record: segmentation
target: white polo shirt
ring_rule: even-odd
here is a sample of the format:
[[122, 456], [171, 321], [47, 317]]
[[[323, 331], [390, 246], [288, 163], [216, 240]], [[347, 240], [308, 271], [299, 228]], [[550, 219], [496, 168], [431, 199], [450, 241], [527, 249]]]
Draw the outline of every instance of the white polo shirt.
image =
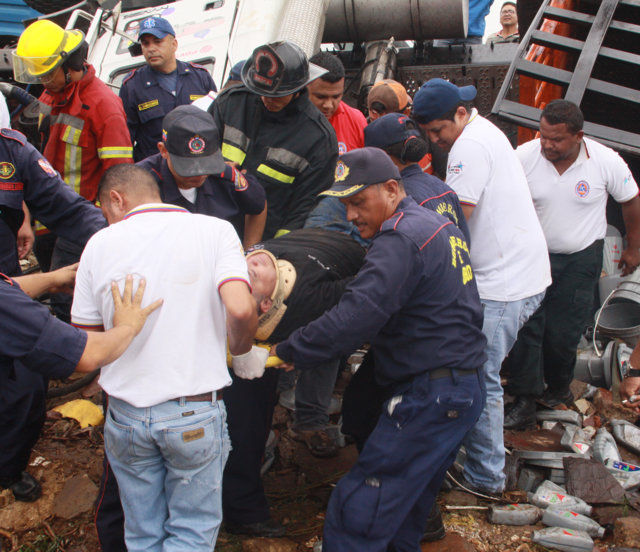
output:
[[569, 254], [583, 250], [596, 240], [604, 238], [606, 233], [606, 204], [609, 193], [619, 204], [631, 200], [638, 194], [638, 187], [627, 165], [615, 151], [589, 138], [584, 138], [578, 157], [574, 163], [560, 176], [554, 165], [542, 155], [539, 138], [519, 146], [516, 152], [524, 169], [535, 207], [547, 241], [548, 248], [551, 253]]
[[446, 183], [457, 193], [461, 203], [476, 206], [468, 222], [471, 238], [470, 256], [481, 299], [500, 301], [516, 301], [543, 292], [551, 281], [549, 262], [545, 239], [534, 209], [524, 173], [512, 147], [505, 135], [496, 126], [481, 116], [473, 109], [469, 121], [449, 152]]
[[102, 369], [99, 383], [107, 393], [138, 407], [149, 407], [178, 397], [198, 394], [222, 389], [231, 383], [226, 363], [226, 315], [218, 289], [229, 280], [249, 281], [246, 263], [238, 236], [230, 223], [214, 217], [190, 213], [182, 208], [166, 204], [146, 204], [138, 207], [126, 215], [125, 219], [100, 231], [91, 238], [83, 253], [77, 275], [72, 310], [72, 324], [82, 328], [100, 327], [111, 328], [114, 308], [110, 288], [111, 281], [117, 281], [122, 292], [127, 273], [146, 278], [147, 283], [143, 306], [159, 298], [165, 299], [163, 305], [150, 316], [141, 332], [122, 356]]

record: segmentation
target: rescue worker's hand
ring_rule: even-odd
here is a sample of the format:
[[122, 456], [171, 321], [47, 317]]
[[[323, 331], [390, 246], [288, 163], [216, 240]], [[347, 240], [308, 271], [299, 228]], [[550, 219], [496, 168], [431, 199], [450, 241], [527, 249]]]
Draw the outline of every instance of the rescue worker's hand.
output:
[[[285, 362], [283, 361], [282, 363], [274, 366], [273, 367], [278, 369], [282, 369], [286, 371], [287, 372], [289, 372], [295, 369], [294, 365], [293, 363]], [[277, 344], [272, 346], [269, 352], [269, 356], [272, 357], [276, 357], [277, 359], [277, 354], [276, 347], [277, 349]]]
[[627, 377], [622, 380], [619, 389], [621, 399], [624, 406], [633, 410], [637, 413], [640, 413], [640, 377]]
[[636, 248], [626, 248], [622, 253], [617, 267], [622, 269], [622, 277], [631, 274], [640, 264], [640, 251]]
[[54, 293], [65, 293], [72, 294], [79, 262], [53, 271], [48, 273], [51, 279], [51, 284], [49, 288], [49, 292]]
[[265, 371], [265, 366], [269, 353], [265, 348], [254, 345], [248, 352], [240, 355], [232, 355], [232, 367], [235, 375], [243, 379], [253, 379], [262, 377]]
[[127, 275], [125, 281], [124, 294], [121, 296], [116, 282], [112, 282], [111, 287], [114, 306], [113, 327], [128, 326], [132, 328], [134, 332], [134, 336], [140, 332], [150, 314], [162, 305], [164, 299], [159, 299], [154, 302], [143, 309], [141, 305], [146, 283], [144, 279], [140, 279], [135, 295], [132, 290], [133, 286], [133, 279], [132, 275]]
[[18, 231], [17, 236], [17, 247], [19, 259], [23, 259], [27, 257], [33, 246], [35, 239], [34, 233], [30, 223], [25, 222]]

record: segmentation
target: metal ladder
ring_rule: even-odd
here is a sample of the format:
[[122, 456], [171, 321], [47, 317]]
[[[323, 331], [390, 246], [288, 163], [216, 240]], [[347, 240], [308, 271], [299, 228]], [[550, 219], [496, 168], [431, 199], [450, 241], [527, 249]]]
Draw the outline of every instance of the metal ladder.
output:
[[[615, 108], [615, 102], [621, 100], [625, 102], [625, 109], [633, 110], [628, 115], [637, 121], [640, 116], [640, 88], [632, 88], [592, 77], [592, 72], [597, 61], [615, 60], [629, 64], [629, 69], [637, 74], [636, 84], [640, 87], [640, 54], [602, 45], [608, 30], [622, 31], [633, 35], [635, 41], [640, 40], [640, 25], [613, 19], [618, 6], [625, 6], [633, 10], [637, 8], [638, 16], [634, 21], [640, 21], [640, 0], [601, 0], [597, 13], [592, 15], [550, 5], [552, 0], [544, 0], [531, 26], [523, 38], [492, 109], [492, 113], [511, 122], [534, 129], [538, 129], [541, 110], [536, 107], [522, 104], [505, 99], [515, 77], [522, 75], [563, 87], [565, 99], [581, 105], [586, 92], [594, 92], [603, 96], [603, 100]], [[640, 131], [634, 132], [588, 121], [589, 113], [585, 113], [584, 130], [586, 134], [617, 150], [640, 155]], [[573, 71], [527, 60], [526, 56], [530, 48], [547, 47], [577, 55], [577, 62]], [[544, 19], [588, 28], [586, 39], [580, 40], [540, 30]]]

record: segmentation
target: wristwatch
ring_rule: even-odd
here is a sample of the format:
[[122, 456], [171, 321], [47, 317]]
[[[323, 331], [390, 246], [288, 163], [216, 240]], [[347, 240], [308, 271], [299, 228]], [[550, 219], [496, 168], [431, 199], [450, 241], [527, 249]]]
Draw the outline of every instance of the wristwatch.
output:
[[627, 361], [623, 362], [623, 368], [626, 368], [626, 372], [625, 370], [624, 375], [625, 378], [632, 377], [640, 377], [640, 369], [633, 368], [630, 362], [631, 361]]

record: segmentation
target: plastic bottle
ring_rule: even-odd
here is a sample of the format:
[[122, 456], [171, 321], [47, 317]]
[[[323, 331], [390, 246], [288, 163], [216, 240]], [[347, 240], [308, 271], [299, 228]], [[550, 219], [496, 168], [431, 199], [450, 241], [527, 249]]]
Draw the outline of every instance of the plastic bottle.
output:
[[542, 515], [542, 511], [536, 506], [528, 504], [510, 504], [506, 505], [490, 505], [488, 517], [490, 522], [495, 524], [510, 525], [532, 525], [538, 522]]
[[532, 541], [546, 547], [567, 552], [592, 552], [594, 544], [593, 541], [587, 533], [570, 529], [555, 527], [548, 528], [533, 532]]
[[554, 527], [562, 527], [586, 532], [589, 536], [602, 538], [606, 530], [592, 519], [567, 508], [556, 506], [551, 506], [545, 510], [541, 521], [546, 525]]
[[609, 459], [619, 461], [621, 461], [621, 459], [617, 446], [613, 437], [604, 427], [600, 427], [597, 431], [593, 446], [593, 458], [604, 464]]
[[561, 505], [584, 515], [590, 515], [592, 511], [592, 507], [590, 506], [580, 498], [567, 494], [566, 490], [547, 479], [538, 488], [535, 493], [528, 492], [529, 502], [539, 507], [544, 509], [552, 505]]

